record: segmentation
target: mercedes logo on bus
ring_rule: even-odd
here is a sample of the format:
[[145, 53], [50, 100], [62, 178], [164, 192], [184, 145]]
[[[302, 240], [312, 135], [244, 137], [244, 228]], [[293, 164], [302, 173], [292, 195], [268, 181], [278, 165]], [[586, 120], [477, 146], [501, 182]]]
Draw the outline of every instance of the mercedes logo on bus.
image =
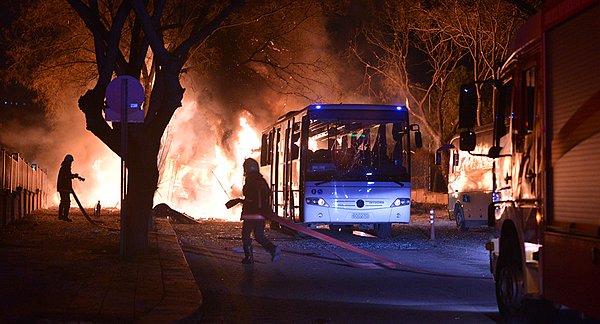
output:
[[358, 208], [360, 208], [364, 207], [365, 204], [363, 200], [362, 199], [358, 199], [360, 200], [357, 200], [356, 204]]

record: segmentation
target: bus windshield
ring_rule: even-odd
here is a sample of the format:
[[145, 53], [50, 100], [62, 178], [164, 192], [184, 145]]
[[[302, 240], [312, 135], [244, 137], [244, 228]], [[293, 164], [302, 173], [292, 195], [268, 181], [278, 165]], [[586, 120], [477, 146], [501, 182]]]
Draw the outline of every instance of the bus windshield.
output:
[[311, 181], [373, 181], [410, 182], [410, 176], [408, 168], [408, 143], [409, 133], [406, 121], [399, 121], [379, 123], [363, 122], [326, 122], [311, 120], [309, 129], [306, 180]]

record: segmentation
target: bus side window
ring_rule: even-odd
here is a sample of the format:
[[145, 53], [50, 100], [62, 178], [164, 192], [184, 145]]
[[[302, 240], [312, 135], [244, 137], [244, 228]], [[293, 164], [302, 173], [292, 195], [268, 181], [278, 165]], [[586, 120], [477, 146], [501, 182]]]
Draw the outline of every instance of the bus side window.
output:
[[275, 136], [275, 131], [273, 130], [270, 131], [269, 136], [268, 142], [269, 140], [268, 149], [268, 157], [267, 161], [269, 165], [271, 165], [275, 162], [274, 159], [276, 141]]
[[283, 159], [283, 155], [284, 153], [282, 149], [283, 145], [283, 143], [282, 145], [283, 139], [281, 135], [281, 129], [277, 128], [275, 132], [273, 134], [273, 139], [272, 143], [270, 147], [272, 151], [272, 154], [270, 154], [272, 160], [271, 161], [272, 164], [282, 163]]
[[269, 165], [269, 155], [268, 157], [269, 146], [268, 135], [266, 134], [262, 134], [261, 145], [261, 151], [260, 162], [261, 166], [264, 166]]
[[327, 149], [319, 149], [313, 153], [311, 158], [311, 162], [328, 163], [332, 162], [332, 160], [331, 151]]
[[301, 132], [300, 134], [300, 122], [299, 122], [294, 123], [294, 124], [291, 141], [292, 142], [291, 147], [291, 160], [295, 160], [299, 158], [299, 152], [300, 148], [299, 148]]

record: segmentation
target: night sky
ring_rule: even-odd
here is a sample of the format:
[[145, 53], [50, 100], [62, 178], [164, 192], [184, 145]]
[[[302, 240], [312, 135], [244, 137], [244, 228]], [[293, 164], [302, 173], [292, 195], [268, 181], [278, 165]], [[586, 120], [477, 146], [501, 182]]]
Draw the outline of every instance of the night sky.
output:
[[[43, 109], [39, 106], [33, 103], [33, 94], [29, 91], [21, 86], [4, 82], [0, 82], [0, 127], [8, 125], [30, 125], [34, 124], [43, 127], [47, 127]], [[7, 41], [5, 34], [7, 28], [9, 28], [19, 4], [19, 0], [4, 0], [3, 7], [0, 11], [0, 27], [1, 31], [0, 38], [0, 71], [7, 68], [7, 64], [5, 55], [6, 47], [5, 45]], [[10, 143], [0, 143], [4, 148]]]
[[6, 40], [4, 36], [5, 30], [9, 27], [11, 22], [15, 15], [17, 9], [20, 2], [19, 0], [3, 0], [2, 3], [2, 10], [0, 10], [0, 29], [2, 30], [0, 36], [0, 69], [6, 68], [5, 55], [4, 56], [6, 48], [5, 45]]

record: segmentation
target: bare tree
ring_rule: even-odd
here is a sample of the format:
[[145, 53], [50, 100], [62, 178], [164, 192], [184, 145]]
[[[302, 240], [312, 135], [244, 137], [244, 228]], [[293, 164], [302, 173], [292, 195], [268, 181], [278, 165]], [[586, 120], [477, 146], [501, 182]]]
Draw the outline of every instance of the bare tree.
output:
[[[427, 64], [430, 68], [427, 74], [431, 76], [429, 86], [430, 92], [425, 94], [428, 101], [428, 107], [427, 116], [437, 124], [437, 133], [440, 141], [436, 141], [434, 148], [437, 148], [439, 144], [447, 142], [455, 132], [458, 122], [457, 114], [449, 113], [447, 107], [449, 97], [451, 92], [456, 92], [456, 89], [449, 88], [455, 71], [459, 65], [466, 52], [459, 47], [454, 43], [452, 38], [445, 33], [436, 16], [432, 15], [432, 11], [420, 8], [420, 13], [416, 18], [418, 21], [414, 29], [415, 40], [414, 47], [418, 49], [426, 55], [427, 60]], [[433, 108], [431, 102], [435, 102]]]
[[[458, 65], [466, 65], [469, 61], [476, 81], [479, 104], [477, 114], [477, 123], [482, 124], [482, 100], [484, 83], [497, 79], [502, 63], [506, 58], [510, 40], [526, 16], [535, 7], [535, 1], [516, 1], [486, 0], [480, 1], [454, 0], [437, 2], [387, 1], [381, 3], [373, 2], [374, 10], [380, 14], [380, 20], [364, 29], [363, 35], [368, 46], [359, 46], [357, 42], [351, 50], [365, 67], [365, 83], [373, 94], [384, 98], [407, 99], [412, 115], [432, 137], [435, 147], [448, 139], [456, 129], [456, 114], [443, 114], [448, 91], [459, 91], [448, 87], [448, 80]], [[425, 77], [418, 75], [419, 65], [429, 67]]]
[[[441, 28], [435, 18], [429, 15], [428, 9], [409, 1], [386, 1], [380, 9], [380, 19], [363, 30], [367, 50], [362, 50], [360, 46], [354, 45], [351, 50], [365, 67], [365, 82], [372, 91], [379, 88], [379, 84], [383, 85], [382, 91], [375, 94], [387, 99], [406, 100], [411, 114], [433, 139], [433, 147], [438, 147], [446, 135], [444, 116], [442, 109], [447, 90], [445, 85], [464, 53]], [[418, 76], [416, 71], [421, 64], [427, 65], [426, 76]]]
[[13, 75], [17, 75], [26, 70], [35, 72], [36, 80], [23, 82], [35, 87], [39, 91], [53, 93], [64, 83], [56, 76], [64, 76], [85, 85], [94, 82], [93, 88], [80, 98], [79, 107], [85, 115], [87, 129], [118, 155], [122, 155], [123, 149], [120, 141], [121, 123], [108, 124], [103, 116], [105, 90], [114, 75], [130, 75], [140, 80], [146, 90], [147, 98], [145, 105], [146, 115], [143, 124], [129, 124], [126, 163], [128, 170], [128, 192], [126, 204], [121, 208], [125, 223], [123, 247], [125, 257], [145, 252], [148, 246], [148, 226], [151, 215], [152, 202], [158, 179], [157, 159], [161, 138], [175, 111], [180, 106], [184, 91], [180, 83], [180, 75], [191, 54], [205, 43], [209, 37], [219, 30], [227, 18], [242, 5], [242, 0], [234, 0], [221, 3], [210, 3], [190, 1], [153, 1], [135, 0], [123, 1], [71, 0], [63, 1], [31, 1], [25, 9], [25, 15], [17, 24], [25, 36], [20, 47], [15, 46], [10, 54], [16, 60], [12, 67]]
[[[79, 99], [79, 106], [86, 118], [86, 128], [118, 155], [122, 152], [120, 138], [121, 124], [108, 124], [103, 117], [105, 87], [114, 76], [131, 75], [139, 79], [146, 91], [144, 124], [129, 124], [127, 164], [129, 172], [127, 202], [122, 210], [126, 220], [125, 239], [126, 255], [133, 255], [143, 252], [148, 246], [147, 228], [159, 175], [157, 156], [161, 156], [160, 141], [176, 109], [180, 107], [184, 91], [180, 82], [180, 75], [189, 71], [206, 71], [211, 64], [225, 64], [227, 69], [246, 69], [267, 80], [272, 88], [280, 92], [313, 100], [320, 97], [316, 87], [327, 88], [332, 84], [323, 72], [328, 69], [328, 59], [324, 55], [304, 56], [299, 61], [297, 49], [305, 46], [307, 32], [322, 14], [319, 2], [312, 0], [266, 1], [253, 2], [244, 6], [244, 11], [235, 10], [243, 5], [242, 0], [214, 2], [159, 0], [155, 1], [137, 0], [122, 1], [118, 0], [37, 0], [26, 3], [23, 16], [17, 21], [11, 35], [11, 77], [37, 90], [47, 98], [52, 98], [68, 83], [79, 89], [92, 88]], [[236, 54], [235, 61], [217, 62], [221, 57]]]
[[476, 120], [478, 125], [482, 125], [482, 99], [482, 90], [484, 83], [498, 79], [501, 66], [508, 54], [510, 41], [517, 29], [522, 23], [525, 17], [518, 7], [508, 1], [492, 0], [474, 1], [460, 0], [442, 2], [431, 12], [436, 18], [443, 30], [457, 45], [466, 50], [472, 63], [473, 71], [473, 77], [476, 82], [478, 105]]
[[246, 40], [249, 44], [242, 44], [243, 52], [243, 58], [240, 63], [259, 75], [265, 76], [266, 84], [275, 92], [285, 95], [303, 98], [310, 102], [317, 102], [323, 99], [320, 89], [336, 87], [330, 75], [331, 64], [328, 53], [319, 52], [320, 47], [306, 48], [307, 44], [312, 44], [326, 41], [327, 37], [321, 29], [325, 19], [321, 3], [313, 0], [303, 0], [284, 3], [279, 2], [278, 6], [270, 5], [267, 9], [258, 7], [255, 16], [261, 17], [253, 19], [258, 22], [250, 29], [244, 30], [237, 35], [240, 41]]
[[[328, 36], [324, 27], [326, 19], [323, 4], [331, 1], [301, 0], [289, 0], [287, 1], [262, 1], [246, 5], [244, 9], [237, 15], [236, 28], [229, 28], [221, 32], [222, 38], [227, 38], [228, 42], [219, 42], [211, 45], [217, 52], [217, 64], [208, 64], [207, 74], [213, 89], [231, 89], [232, 83], [236, 83], [236, 93], [228, 93], [228, 105], [250, 107], [264, 105], [277, 99], [293, 106], [330, 100], [339, 92], [335, 83], [335, 60], [327, 49]], [[272, 119], [271, 114], [282, 113], [287, 108], [284, 105], [261, 110], [249, 108], [260, 119]]]
[[[113, 8], [108, 8], [111, 12], [110, 21], [103, 15], [96, 0], [86, 4], [79, 0], [68, 0], [93, 35], [98, 73], [98, 79], [94, 88], [81, 97], [79, 105], [86, 117], [87, 128], [104, 143], [122, 157], [123, 149], [119, 140], [120, 126], [117, 122], [110, 128], [102, 116], [104, 92], [114, 73], [118, 75], [126, 74], [141, 78], [146, 77], [145, 87], [150, 94], [144, 124], [131, 124], [128, 128], [128, 151], [126, 164], [128, 169], [128, 190], [126, 204], [121, 208], [125, 218], [125, 255], [134, 255], [144, 251], [148, 246], [147, 226], [151, 213], [152, 203], [159, 177], [157, 163], [161, 138], [175, 111], [181, 104], [184, 90], [181, 86], [179, 76], [192, 51], [200, 46], [243, 2], [234, 0], [221, 6], [198, 6], [190, 5], [186, 8], [167, 7], [167, 1], [154, 1], [151, 6], [141, 0], [124, 1]], [[128, 20], [132, 21], [129, 40], [123, 40], [123, 29]], [[179, 29], [175, 37], [167, 32], [169, 24]], [[127, 54], [122, 52], [120, 43], [129, 41]], [[171, 15], [176, 9], [181, 9], [178, 15]], [[176, 20], [161, 20], [165, 16]], [[151, 64], [146, 65], [150, 54]]]

